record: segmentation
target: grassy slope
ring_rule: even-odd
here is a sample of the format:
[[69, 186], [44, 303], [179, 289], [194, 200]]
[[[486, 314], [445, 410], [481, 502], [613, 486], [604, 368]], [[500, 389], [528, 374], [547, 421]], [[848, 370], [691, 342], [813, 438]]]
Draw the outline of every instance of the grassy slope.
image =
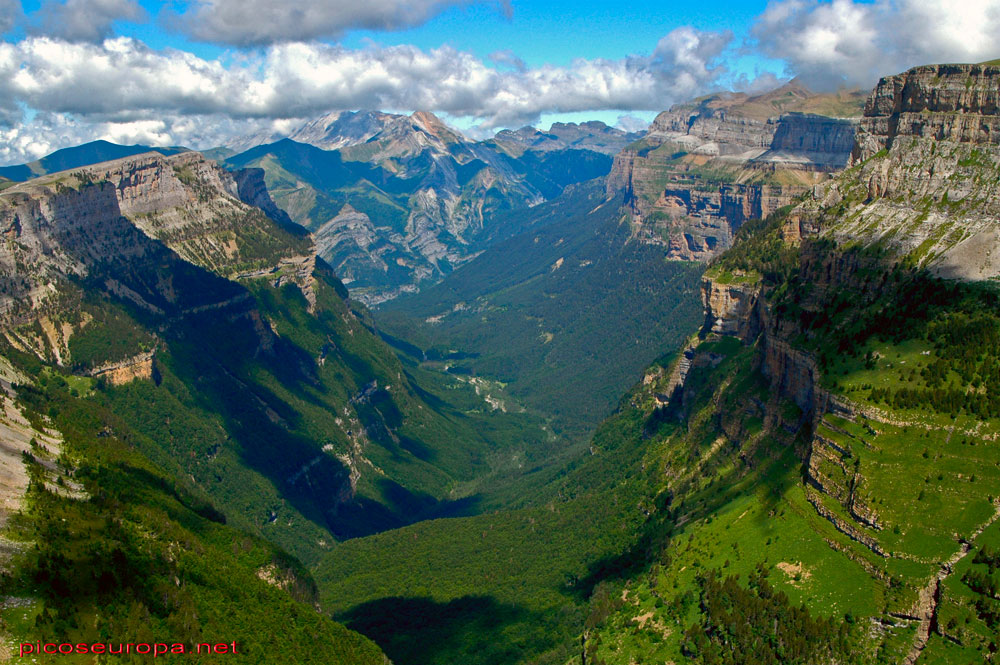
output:
[[[660, 453], [651, 445], [649, 464], [663, 464], [663, 490], [671, 494], [673, 509], [663, 526], [673, 532], [671, 544], [649, 563], [646, 575], [633, 577], [625, 584], [627, 601], [614, 608], [589, 644], [597, 662], [620, 663], [690, 658], [708, 663], [708, 652], [699, 652], [686, 629], [710, 622], [703, 605], [697, 606], [701, 571], [716, 569], [745, 579], [759, 566], [764, 566], [773, 585], [816, 615], [836, 619], [853, 646], [852, 662], [900, 662], [913, 643], [918, 623], [897, 617], [912, 612], [919, 593], [938, 570], [940, 562], [962, 553], [956, 535], [970, 538], [996, 514], [991, 502], [1000, 492], [1000, 455], [993, 440], [1000, 431], [1000, 410], [980, 417], [981, 402], [902, 404], [898, 397], [904, 389], [928, 391], [927, 400], [950, 386], [972, 396], [974, 381], [990, 395], [995, 346], [981, 339], [1000, 331], [1000, 304], [992, 288], [941, 283], [919, 272], [880, 267], [877, 252], [845, 259], [821, 244], [782, 257], [782, 248], [761, 234], [724, 257], [722, 269], [757, 269], [771, 286], [771, 310], [807, 329], [796, 341], [818, 359], [825, 387], [856, 406], [852, 420], [826, 413], [814, 433], [841, 449], [826, 448], [816, 469], [828, 492], [821, 494], [804, 482], [804, 458], [825, 446], [806, 429], [790, 440], [799, 411], [792, 405], [782, 406], [749, 364], [728, 378], [724, 372], [731, 354], [699, 347], [727, 357], [703, 379], [715, 391], [711, 399], [691, 405], [685, 394], [687, 431], [666, 437]], [[920, 662], [977, 662], [990, 652], [996, 601], [975, 596], [961, 578], [973, 559], [969, 556], [945, 580], [941, 635], [934, 635]], [[876, 531], [853, 520], [836, 494], [837, 486], [853, 486], [859, 503], [870, 507], [881, 527]], [[889, 554], [881, 557], [838, 531], [809, 502], [810, 497]], [[841, 260], [844, 282], [824, 286], [820, 271]], [[972, 542], [973, 551], [993, 541], [996, 524]], [[771, 663], [765, 649], [756, 645], [751, 655]], [[855, 630], [877, 619], [878, 631]], [[699, 456], [716, 448], [716, 462]], [[697, 479], [685, 480], [695, 463]]]
[[[27, 414], [38, 427], [54, 427], [65, 436], [58, 464], [46, 461], [51, 471], [34, 461], [28, 463], [32, 481], [23, 512], [15, 516], [5, 535], [24, 544], [14, 562], [15, 574], [3, 576], [3, 593], [20, 601], [7, 604], [1, 615], [6, 630], [15, 640], [34, 641], [183, 643], [190, 649], [199, 642], [236, 642], [241, 663], [271, 663], [279, 649], [284, 663], [380, 664], [384, 660], [376, 645], [322, 616], [314, 610], [315, 586], [301, 564], [271, 544], [226, 525], [225, 517], [197, 490], [159, 469], [131, 445], [137, 434], [113, 412], [71, 394], [75, 382], [41, 369], [36, 361], [7, 348], [6, 353], [31, 375], [46, 377], [38, 385], [19, 388]], [[51, 662], [90, 662], [90, 656], [52, 657]], [[186, 662], [189, 656], [161, 656], [164, 662]], [[46, 460], [46, 451], [37, 450], [39, 459]], [[117, 662], [139, 662], [139, 656]], [[272, 638], [283, 635], [280, 645]]]
[[[740, 276], [750, 268], [766, 283], [773, 313], [804, 330], [792, 341], [817, 359], [824, 388], [855, 406], [852, 419], [826, 413], [813, 428], [796, 404], [778, 397], [760, 370], [757, 347], [713, 335], [698, 344], [683, 397], [666, 410], [657, 406], [667, 374], [654, 368], [600, 429], [590, 455], [556, 481], [560, 497], [547, 507], [424, 524], [343, 544], [316, 568], [322, 597], [336, 616], [370, 636], [400, 663], [579, 662], [579, 638], [586, 634], [587, 663], [678, 662], [787, 662], [791, 654], [861, 663], [900, 663], [911, 648], [920, 622], [905, 619], [944, 561], [963, 553], [955, 534], [972, 539], [970, 551], [943, 580], [939, 627], [921, 655], [921, 663], [982, 662], [995, 646], [999, 601], [981, 592], [983, 574], [996, 579], [996, 570], [975, 557], [996, 544], [998, 523], [976, 536], [995, 513], [991, 503], [1000, 493], [1000, 414], [993, 337], [1000, 333], [1000, 297], [989, 287], [943, 283], [911, 269], [886, 267], [877, 251], [849, 250], [843, 255], [822, 242], [794, 251], [781, 245], [775, 224], [749, 226], [742, 243], [714, 272]], [[852, 518], [835, 488], [853, 485], [860, 507], [868, 506], [881, 528], [869, 528]], [[727, 623], [717, 601], [720, 588], [738, 591], [725, 602], [740, 606], [739, 628]], [[815, 505], [875, 544], [883, 556], [845, 535]], [[829, 489], [821, 494], [806, 481], [807, 460], [822, 447], [813, 471]], [[821, 279], [831, 261], [844, 267], [833, 284]], [[954, 391], [966, 397], [938, 400]]]

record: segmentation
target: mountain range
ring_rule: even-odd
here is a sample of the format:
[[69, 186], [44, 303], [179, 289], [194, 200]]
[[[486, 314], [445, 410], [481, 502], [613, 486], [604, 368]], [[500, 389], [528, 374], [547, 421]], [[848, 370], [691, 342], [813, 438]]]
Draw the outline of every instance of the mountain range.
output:
[[510, 232], [494, 221], [497, 216], [513, 210], [526, 210], [559, 194], [566, 185], [605, 175], [611, 164], [611, 155], [635, 136], [599, 123], [558, 126], [545, 135], [532, 129], [501, 133], [489, 141], [471, 142], [426, 111], [407, 116], [368, 111], [335, 113], [310, 121], [277, 142], [270, 136], [253, 136], [237, 140], [230, 145], [243, 151], [227, 157], [228, 166], [263, 168], [268, 187], [278, 204], [298, 222], [316, 233], [321, 256], [331, 264], [357, 298], [372, 306], [434, 281], [475, 256], [489, 243]]
[[238, 642], [245, 662], [274, 663], [272, 635], [283, 635], [283, 662], [420, 664], [840, 663], [921, 665], [996, 662], [1000, 627], [1000, 305], [996, 195], [1000, 182], [1000, 66], [928, 65], [882, 79], [873, 91], [815, 95], [796, 81], [764, 94], [716, 94], [667, 109], [641, 137], [593, 123], [501, 132], [488, 141], [469, 141], [428, 113], [335, 112], [280, 136], [249, 136], [211, 153], [90, 143], [2, 173], [0, 198], [0, 357], [3, 628], [9, 641]]

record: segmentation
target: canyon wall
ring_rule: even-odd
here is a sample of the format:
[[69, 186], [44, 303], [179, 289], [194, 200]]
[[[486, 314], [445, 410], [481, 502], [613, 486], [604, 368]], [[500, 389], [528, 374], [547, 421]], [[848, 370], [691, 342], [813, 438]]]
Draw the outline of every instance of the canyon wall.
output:
[[[882, 78], [866, 105], [850, 163], [858, 172], [855, 178], [825, 184], [793, 211], [783, 232], [791, 240], [813, 235], [826, 235], [840, 242], [880, 243], [892, 254], [947, 278], [985, 280], [1000, 276], [1000, 153], [1000, 67], [987, 65], [933, 65], [914, 68], [901, 74]], [[834, 206], [844, 214], [830, 215]]]
[[[278, 282], [296, 282], [309, 300], [315, 255], [309, 233], [285, 220], [275, 221], [243, 198], [271, 207], [259, 173], [229, 173], [192, 151], [169, 157], [151, 153], [44, 176], [8, 188], [0, 194], [0, 225], [6, 240], [0, 247], [0, 323], [10, 344], [61, 364], [73, 363], [68, 341], [91, 322], [79, 306], [84, 290], [96, 287], [155, 316], [177, 317], [217, 311], [232, 319], [242, 318], [257, 330], [262, 349], [267, 347], [273, 334], [254, 309], [245, 289], [223, 277], [268, 276]], [[151, 353], [137, 376], [151, 377]], [[100, 374], [100, 366], [85, 370]], [[125, 379], [121, 371], [111, 378]]]
[[750, 102], [718, 108], [708, 104], [678, 106], [657, 116], [645, 138], [628, 146], [617, 156], [605, 186], [609, 195], [624, 191], [627, 212], [635, 237], [644, 242], [664, 245], [670, 258], [701, 261], [709, 259], [731, 245], [736, 232], [744, 222], [772, 214], [847, 165], [854, 142], [856, 119], [829, 117], [813, 113], [787, 112], [768, 117]]

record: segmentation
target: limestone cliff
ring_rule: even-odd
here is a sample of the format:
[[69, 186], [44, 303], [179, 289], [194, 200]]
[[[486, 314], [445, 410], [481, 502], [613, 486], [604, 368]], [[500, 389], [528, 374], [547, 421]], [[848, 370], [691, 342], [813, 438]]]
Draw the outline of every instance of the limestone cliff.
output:
[[919, 67], [881, 80], [866, 105], [851, 159], [851, 177], [816, 189], [813, 197], [796, 208], [784, 231], [789, 240], [820, 234], [842, 241], [851, 239], [867, 244], [882, 243], [892, 254], [946, 277], [979, 280], [1000, 276], [1000, 146], [1000, 67], [984, 65], [939, 65]]
[[710, 97], [691, 104], [679, 105], [657, 116], [645, 138], [625, 148], [616, 158], [606, 186], [609, 193], [623, 191], [634, 234], [643, 241], [665, 245], [669, 257], [691, 260], [706, 260], [731, 245], [735, 232], [746, 220], [764, 217], [791, 203], [797, 196], [846, 166], [854, 142], [855, 119], [824, 116], [811, 111], [859, 113], [858, 95], [849, 95], [832, 105], [829, 96], [815, 95], [794, 83], [757, 97], [735, 95]]
[[[706, 315], [701, 338], [733, 336], [754, 348], [755, 366], [767, 381], [772, 402], [766, 405], [764, 420], [780, 418], [773, 408], [779, 398], [796, 403], [803, 416], [796, 430], [804, 474], [804, 495], [817, 514], [853, 543], [850, 547], [826, 539], [830, 547], [860, 562], [864, 557], [929, 562], [900, 543], [898, 523], [888, 536], [883, 480], [867, 466], [882, 432], [913, 427], [926, 435], [940, 426], [937, 421], [899, 415], [899, 408], [874, 406], [871, 387], [844, 389], [836, 378], [847, 370], [824, 376], [830, 367], [830, 326], [861, 325], [849, 318], [831, 325], [835, 305], [877, 317], [881, 293], [891, 281], [922, 280], [920, 266], [946, 277], [975, 281], [1000, 277], [1000, 210], [997, 206], [1000, 162], [1000, 67], [981, 65], [922, 66], [881, 80], [867, 103], [851, 153], [850, 167], [836, 178], [813, 188], [811, 196], [792, 209], [777, 226], [761, 225], [757, 232], [770, 235], [771, 248], [783, 246], [767, 259], [786, 265], [766, 276], [734, 267], [750, 260], [737, 249], [707, 271], [701, 292]], [[906, 662], [913, 662], [926, 644], [928, 632], [934, 629], [937, 584], [952, 572], [949, 562], [921, 589], [919, 608], [894, 613], [920, 623]], [[684, 377], [705, 353], [696, 344], [687, 349], [671, 376], [676, 385], [666, 401], [684, 399]], [[832, 356], [848, 356], [861, 332], [843, 334]], [[882, 369], [882, 383], [892, 363], [880, 363], [873, 351], [864, 364]], [[968, 436], [981, 436], [980, 423], [970, 430], [954, 424], [946, 429]], [[864, 569], [875, 578], [885, 578], [878, 564]], [[948, 561], [959, 561], [970, 549], [965, 544]], [[995, 512], [970, 536], [969, 540], [998, 517]], [[823, 148], [821, 142], [797, 142], [798, 147]]]
[[[90, 321], [77, 307], [84, 285], [98, 287], [152, 314], [172, 316], [230, 308], [233, 316], [254, 318], [246, 293], [222, 277], [273, 275], [274, 279], [294, 281], [308, 297], [314, 256], [311, 240], [304, 230], [284, 220], [276, 221], [243, 199], [272, 206], [258, 174], [231, 174], [192, 151], [172, 156], [144, 154], [38, 178], [5, 189], [0, 197], [0, 225], [6, 238], [0, 250], [0, 323], [8, 340], [16, 347], [65, 364], [72, 362], [68, 341]], [[104, 358], [105, 364], [88, 370], [95, 375], [109, 372], [113, 380], [152, 375], [152, 355], [144, 352], [135, 358]], [[260, 331], [261, 344], [266, 347], [270, 332], [265, 325]], [[201, 290], [191, 289], [191, 279], [201, 279]], [[206, 271], [200, 278], [192, 272], [198, 269]]]

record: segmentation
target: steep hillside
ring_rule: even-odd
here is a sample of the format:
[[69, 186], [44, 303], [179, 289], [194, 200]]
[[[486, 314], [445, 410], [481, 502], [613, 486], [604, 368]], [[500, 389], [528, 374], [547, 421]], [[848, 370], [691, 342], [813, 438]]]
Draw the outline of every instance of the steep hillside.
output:
[[410, 116], [359, 112], [334, 114], [316, 120], [293, 132], [290, 139], [259, 145], [226, 160], [231, 167], [261, 167], [276, 202], [296, 221], [316, 232], [320, 255], [332, 265], [354, 296], [369, 304], [378, 304], [446, 275], [497, 239], [511, 234], [496, 222], [506, 211], [523, 210], [558, 195], [566, 185], [602, 176], [611, 168], [608, 146], [621, 141], [616, 130], [574, 127], [572, 140], [557, 140], [558, 148], [546, 145], [537, 148], [508, 142], [473, 142], [452, 131], [431, 113], [418, 112]]
[[1000, 432], [995, 338], [1000, 334], [1000, 293], [977, 272], [950, 270], [954, 245], [989, 250], [988, 209], [948, 204], [954, 190], [974, 197], [996, 185], [1000, 154], [995, 131], [1000, 68], [969, 65], [924, 67], [881, 80], [866, 107], [850, 169], [795, 208], [742, 229], [735, 245], [710, 268], [703, 285], [706, 325], [669, 371], [653, 372], [631, 402], [648, 414], [646, 464], [658, 470], [650, 488], [663, 501], [646, 528], [669, 536], [670, 542], [611, 592], [617, 600], [586, 638], [587, 662], [620, 663], [687, 659], [707, 663], [776, 662], [929, 663], [993, 662], [997, 651], [1000, 608], [995, 592], [995, 548], [1000, 532], [1000, 460], [995, 441]]
[[1000, 275], [1000, 260], [995, 251], [1000, 241], [996, 221], [1000, 216], [997, 150], [1000, 134], [996, 65], [925, 66], [882, 80], [867, 104], [851, 160], [851, 177], [825, 190], [825, 194], [797, 210], [785, 232], [789, 241], [820, 232], [842, 243], [853, 239], [869, 245], [878, 244], [895, 256], [907, 256], [907, 261], [944, 277], [977, 280], [993, 279]]
[[859, 116], [864, 97], [858, 92], [818, 95], [793, 82], [762, 95], [731, 94], [711, 96], [672, 108], [656, 117], [647, 135], [618, 154], [608, 182], [608, 194], [624, 192], [634, 235], [645, 242], [663, 245], [671, 258], [704, 261], [730, 246], [736, 230], [746, 221], [768, 215], [846, 166], [853, 144], [855, 121], [845, 116]]
[[[197, 488], [149, 461], [134, 445], [143, 436], [116, 413], [86, 398], [95, 389], [93, 380], [62, 374], [8, 347], [3, 350], [25, 373], [4, 366], [4, 526], [1, 555], [3, 604], [0, 655], [7, 661], [18, 657], [40, 663], [91, 663], [94, 657], [76, 649], [73, 655], [44, 656], [36, 645], [48, 643], [96, 644], [92, 653], [120, 653], [126, 644], [149, 644], [159, 662], [187, 663], [203, 643], [227, 644], [221, 652], [247, 663], [270, 663], [279, 651], [282, 662], [384, 665], [386, 660], [376, 645], [316, 611], [316, 584], [299, 562], [274, 545], [227, 524], [226, 518]], [[23, 468], [23, 477], [11, 483], [10, 468]]]

